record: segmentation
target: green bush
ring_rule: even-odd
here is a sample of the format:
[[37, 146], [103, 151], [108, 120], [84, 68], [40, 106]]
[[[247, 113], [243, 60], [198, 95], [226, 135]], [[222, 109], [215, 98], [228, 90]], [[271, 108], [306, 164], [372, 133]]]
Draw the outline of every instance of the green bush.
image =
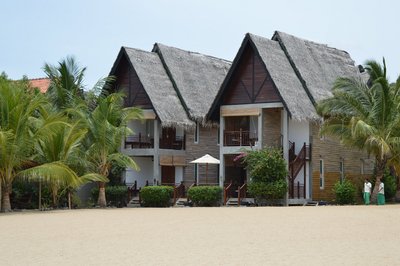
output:
[[198, 186], [194, 187], [191, 187], [188, 191], [188, 196], [192, 201], [194, 205], [199, 206], [217, 206], [220, 202], [222, 198], [222, 188], [218, 186]]
[[284, 196], [287, 190], [287, 184], [285, 180], [281, 179], [276, 181], [266, 183], [264, 182], [250, 182], [248, 185], [248, 191], [250, 195], [251, 195], [259, 201], [259, 200], [266, 199], [273, 200], [278, 199], [282, 199]]
[[286, 175], [288, 175], [286, 162], [283, 157], [280, 149], [268, 147], [261, 150], [249, 151], [243, 160], [250, 175], [250, 180], [248, 187], [249, 194], [256, 198], [257, 201], [282, 199], [287, 191]]
[[353, 204], [355, 201], [355, 197], [356, 189], [354, 185], [351, 181], [347, 180], [345, 180], [342, 182], [338, 181], [334, 186], [333, 191], [335, 194], [336, 202], [341, 205], [348, 204]]
[[171, 198], [173, 195], [173, 187], [169, 186], [146, 186], [148, 187], [143, 187], [140, 192], [141, 199], [143, 207], [166, 207], [170, 206], [170, 202]]
[[[126, 186], [106, 186], [105, 193], [106, 191], [106, 196], [107, 204], [111, 206], [121, 207], [126, 206], [127, 202], [128, 191]], [[99, 191], [99, 189], [100, 188], [96, 187], [91, 190], [91, 197], [93, 202], [97, 202]]]
[[259, 150], [249, 151], [243, 158], [244, 163], [248, 166], [245, 167], [249, 170], [249, 174], [253, 182], [269, 182], [279, 180], [284, 180], [288, 174], [287, 170], [286, 163], [282, 155], [282, 151], [280, 149], [269, 147]]

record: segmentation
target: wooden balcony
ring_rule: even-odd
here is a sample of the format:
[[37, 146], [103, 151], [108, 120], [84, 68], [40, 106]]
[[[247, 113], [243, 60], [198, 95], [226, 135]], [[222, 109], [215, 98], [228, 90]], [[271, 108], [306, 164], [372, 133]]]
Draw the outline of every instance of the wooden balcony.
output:
[[252, 135], [249, 131], [242, 131], [244, 130], [236, 131], [229, 131], [225, 130], [224, 133], [224, 146], [254, 146], [256, 141], [258, 141], [257, 135], [253, 133]]
[[[154, 138], [152, 137], [148, 137], [140, 133], [137, 135], [130, 135], [126, 136], [124, 144], [124, 148], [139, 149], [150, 149], [154, 148]], [[185, 137], [183, 136], [176, 136], [173, 138], [165, 138], [167, 139], [160, 138], [159, 143], [159, 148], [161, 149], [184, 150], [185, 148]]]
[[140, 133], [137, 135], [130, 135], [126, 136], [124, 146], [125, 149], [130, 146], [132, 149], [135, 148], [154, 148], [154, 138], [152, 137], [148, 137]]
[[159, 145], [160, 149], [165, 149], [180, 150], [184, 150], [185, 148], [185, 136], [176, 136], [173, 138], [164, 138], [166, 139], [161, 138], [160, 141]]

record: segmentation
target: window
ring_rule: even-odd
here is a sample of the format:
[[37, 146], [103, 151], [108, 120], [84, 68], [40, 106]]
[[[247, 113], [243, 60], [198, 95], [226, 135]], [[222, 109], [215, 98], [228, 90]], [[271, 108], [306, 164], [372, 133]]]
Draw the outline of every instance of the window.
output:
[[345, 160], [341, 159], [339, 164], [340, 180], [341, 184], [344, 180], [344, 161]]
[[196, 122], [196, 126], [194, 134], [194, 143], [198, 144], [199, 142], [199, 122]]
[[319, 161], [319, 177], [320, 185], [320, 189], [324, 189], [324, 166], [323, 161], [321, 158]]

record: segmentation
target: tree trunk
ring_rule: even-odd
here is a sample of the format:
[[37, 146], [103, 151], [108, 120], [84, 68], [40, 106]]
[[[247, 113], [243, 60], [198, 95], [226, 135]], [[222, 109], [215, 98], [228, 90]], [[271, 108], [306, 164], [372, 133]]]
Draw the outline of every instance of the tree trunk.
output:
[[41, 187], [42, 189], [41, 185], [41, 181], [39, 181], [38, 201], [38, 209], [41, 210], [42, 210], [42, 203], [41, 196], [42, 198], [41, 193], [42, 190]]
[[373, 191], [372, 190], [371, 201], [372, 204], [376, 204], [377, 202], [377, 197], [379, 186], [383, 177], [385, 168], [386, 168], [386, 162], [385, 160], [379, 161], [377, 159], [376, 168], [376, 179]]
[[98, 204], [101, 208], [105, 208], [107, 206], [106, 202], [105, 187], [105, 183], [103, 182], [99, 182], [99, 189]]
[[10, 195], [12, 191], [11, 186], [7, 186], [7, 185], [3, 187], [2, 196], [1, 212], [11, 212], [12, 209], [11, 208]]
[[71, 192], [72, 191], [68, 190], [68, 205], [70, 211], [71, 209]]

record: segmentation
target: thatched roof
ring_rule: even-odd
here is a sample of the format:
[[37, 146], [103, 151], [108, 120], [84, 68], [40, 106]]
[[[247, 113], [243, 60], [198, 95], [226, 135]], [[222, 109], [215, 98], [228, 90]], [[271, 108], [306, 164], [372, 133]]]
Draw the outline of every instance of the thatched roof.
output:
[[159, 54], [181, 100], [191, 119], [202, 122], [204, 124], [206, 123], [205, 118], [208, 111], [230, 67], [231, 63], [225, 60], [168, 46], [157, 43], [154, 46], [153, 51]]
[[311, 101], [298, 78], [284, 52], [281, 48], [278, 42], [252, 34], [247, 34], [245, 38], [249, 38], [255, 46], [255, 50], [259, 55], [267, 69], [274, 83], [278, 90], [284, 105], [285, 105], [292, 119], [297, 120], [315, 120], [319, 118]]
[[298, 74], [300, 79], [303, 83], [311, 95], [311, 99], [314, 103], [332, 96], [331, 90], [335, 81], [339, 77], [352, 77], [359, 76], [359, 69], [354, 64], [354, 62], [346, 51], [339, 50], [328, 46], [299, 38], [282, 32], [276, 31], [272, 39], [279, 42], [291, 63], [294, 69]]
[[169, 77], [168, 76], [158, 55], [154, 53], [126, 47], [121, 48], [126, 54], [133, 69], [135, 70], [144, 89], [151, 101], [156, 114], [160, 120], [163, 127], [174, 126], [190, 127], [195, 125], [188, 117], [182, 105]]

